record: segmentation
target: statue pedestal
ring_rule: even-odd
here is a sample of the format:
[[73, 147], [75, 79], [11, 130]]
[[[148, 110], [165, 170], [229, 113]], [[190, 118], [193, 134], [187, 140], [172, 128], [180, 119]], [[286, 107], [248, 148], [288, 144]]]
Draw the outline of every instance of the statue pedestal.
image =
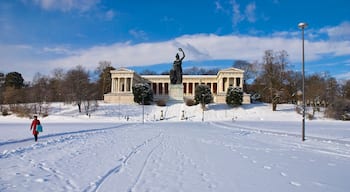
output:
[[184, 98], [183, 93], [183, 84], [170, 84], [169, 87], [169, 101], [172, 101], [183, 102]]

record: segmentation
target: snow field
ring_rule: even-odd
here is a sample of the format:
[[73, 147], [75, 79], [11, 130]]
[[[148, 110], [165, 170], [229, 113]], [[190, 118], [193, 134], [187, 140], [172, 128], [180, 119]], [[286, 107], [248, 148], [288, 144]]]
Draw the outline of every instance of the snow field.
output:
[[[15, 117], [0, 118], [0, 131], [4, 134], [0, 135], [0, 191], [159, 191], [163, 192], [182, 191], [305, 191], [325, 191], [346, 192], [350, 187], [348, 180], [350, 176], [350, 132], [348, 122], [340, 122], [323, 119], [307, 122], [307, 140], [301, 143], [299, 119], [294, 120], [294, 111], [287, 108], [273, 115], [262, 107], [249, 107], [243, 112], [233, 121], [225, 117], [226, 111], [214, 106], [207, 113], [207, 119], [213, 118], [217, 120], [201, 122], [201, 111], [195, 108], [190, 109], [169, 107], [165, 110], [167, 119], [163, 121], [153, 121], [151, 117], [144, 124], [139, 121], [139, 107], [133, 106], [124, 110], [114, 106], [103, 105], [102, 109], [93, 114], [91, 119], [74, 114], [72, 109], [59, 110], [51, 117], [41, 119], [45, 130], [39, 137], [39, 142], [35, 143], [29, 131], [29, 120], [18, 123], [8, 120]], [[193, 111], [187, 115], [192, 117], [185, 121], [178, 120], [182, 110]], [[130, 121], [113, 116], [127, 110], [130, 115]], [[160, 112], [158, 107], [147, 107], [147, 113]], [[283, 121], [271, 121], [272, 116]], [[64, 122], [57, 121], [63, 118]]]

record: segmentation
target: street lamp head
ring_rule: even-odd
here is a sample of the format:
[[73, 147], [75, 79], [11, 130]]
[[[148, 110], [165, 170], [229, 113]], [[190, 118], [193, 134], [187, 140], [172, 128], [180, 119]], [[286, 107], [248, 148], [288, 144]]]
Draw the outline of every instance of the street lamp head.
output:
[[309, 25], [306, 23], [302, 22], [298, 24], [298, 27], [301, 29], [303, 29], [307, 27]]

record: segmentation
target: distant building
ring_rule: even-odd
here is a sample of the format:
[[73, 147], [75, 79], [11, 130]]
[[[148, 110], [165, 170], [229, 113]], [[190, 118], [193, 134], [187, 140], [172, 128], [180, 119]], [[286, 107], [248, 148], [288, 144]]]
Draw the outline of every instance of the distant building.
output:
[[[169, 92], [170, 80], [169, 75], [139, 75], [134, 71], [124, 68], [119, 68], [119, 69], [111, 71], [112, 84], [110, 93], [104, 95], [104, 101], [108, 103], [133, 103], [133, 99], [132, 86], [138, 83], [149, 83], [153, 91], [154, 101], [161, 100], [169, 100]], [[227, 69], [221, 70], [215, 75], [183, 75], [183, 96], [186, 98], [194, 98], [195, 91], [195, 87], [200, 84], [207, 84], [211, 89], [215, 103], [226, 103], [226, 94], [229, 86], [238, 87], [243, 89], [244, 77], [244, 71], [236, 68], [229, 68]], [[243, 101], [244, 104], [250, 103], [250, 94], [244, 94]]]

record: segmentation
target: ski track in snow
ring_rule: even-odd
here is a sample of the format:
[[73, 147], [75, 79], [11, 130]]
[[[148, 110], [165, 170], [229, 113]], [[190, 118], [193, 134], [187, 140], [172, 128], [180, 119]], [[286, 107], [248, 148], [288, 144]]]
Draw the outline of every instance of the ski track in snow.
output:
[[[214, 189], [216, 185], [210, 177], [211, 173], [209, 173], [200, 167], [199, 163], [191, 157], [191, 154], [186, 154], [181, 147], [185, 147], [186, 140], [184, 138], [166, 134], [160, 129], [158, 134], [148, 139], [133, 147], [131, 151], [124, 155], [118, 161], [115, 166], [110, 168], [104, 175], [100, 176], [98, 180], [91, 182], [89, 186], [82, 191], [89, 192], [104, 191], [104, 184], [107, 182], [113, 182], [113, 179], [119, 175], [117, 174], [126, 174], [124, 170], [128, 169], [129, 162], [135, 159], [141, 160], [141, 165], [137, 166], [138, 170], [133, 166], [134, 171], [133, 175], [134, 179], [130, 179], [128, 188], [125, 190], [129, 192], [138, 191], [138, 189], [143, 189], [144, 183], [153, 182], [160, 176], [160, 172], [164, 172], [165, 162], [167, 167], [172, 169], [165, 171], [171, 181], [178, 191], [186, 191], [184, 185], [186, 182], [187, 175], [192, 175], [199, 178], [199, 180], [203, 182], [203, 186]], [[170, 186], [162, 185], [154, 191], [158, 191], [167, 190]], [[175, 154], [175, 159], [163, 159], [167, 156], [165, 153]], [[151, 169], [147, 168], [150, 163], [152, 164]], [[147, 128], [152, 124], [149, 124], [142, 128]]]
[[[13, 158], [17, 158], [22, 161], [29, 165], [42, 171], [45, 176], [41, 177], [35, 179], [34, 182], [41, 183], [49, 182], [47, 181], [54, 179], [56, 182], [63, 183], [59, 186], [63, 186], [64, 191], [76, 191], [79, 187], [74, 184], [75, 182], [66, 177], [66, 175], [57, 169], [53, 168], [53, 165], [48, 165], [43, 162], [38, 162], [31, 158], [27, 158], [26, 155], [36, 151], [47, 147], [51, 148], [55, 148], [56, 145], [69, 145], [73, 142], [81, 141], [85, 140], [89, 137], [94, 137], [100, 134], [106, 134], [106, 131], [117, 129], [127, 126], [133, 126], [133, 124], [122, 124], [116, 126], [100, 128], [92, 129], [86, 129], [77, 131], [65, 132], [55, 134], [51, 134], [40, 137], [38, 143], [31, 144], [25, 147], [18, 147], [11, 150], [4, 150], [0, 156], [0, 160], [4, 159]], [[25, 145], [34, 142], [32, 138], [28, 139], [14, 140], [6, 142], [1, 142], [0, 147], [10, 147], [13, 145]], [[29, 174], [16, 173], [16, 175], [22, 175], [29, 179], [35, 175]], [[3, 186], [0, 186], [0, 191], [2, 191]]]
[[[268, 130], [254, 128], [245, 126], [232, 124], [217, 122], [209, 122], [214, 126], [226, 129], [233, 130], [239, 130], [241, 135], [244, 134], [256, 133], [261, 134], [276, 136], [287, 137], [295, 137], [300, 138], [301, 136], [297, 134], [291, 133], [283, 132]], [[350, 141], [343, 140], [339, 139], [333, 139], [320, 137], [312, 136], [307, 136], [306, 138], [307, 142], [308, 140], [317, 142], [322, 143], [332, 144], [339, 145], [344, 145], [348, 147], [350, 147]], [[315, 148], [313, 149], [318, 151], [318, 152], [327, 154], [340, 156], [348, 158], [350, 158], [350, 153], [347, 151], [342, 151], [344, 150], [339, 151], [333, 150], [332, 151], [319, 148]], [[310, 148], [313, 146], [309, 146]]]
[[[52, 134], [45, 135], [40, 137], [42, 139], [55, 137], [62, 136], [66, 136], [66, 135], [70, 136], [75, 134], [92, 133], [96, 132], [101, 131], [123, 127], [127, 125], [133, 125], [131, 124], [121, 124], [121, 125], [110, 127], [101, 128], [93, 129], [88, 129], [76, 131], [68, 132], [64, 132], [60, 133]], [[0, 146], [4, 146], [12, 144], [23, 143], [23, 142], [32, 141], [33, 139], [32, 137], [30, 138], [18, 140], [15, 140], [0, 142]]]
[[[242, 136], [247, 136], [251, 134], [261, 134], [281, 137], [300, 137], [300, 135], [289, 133], [275, 131], [265, 130], [260, 130], [260, 129], [243, 126], [226, 122], [225, 123], [219, 122], [208, 122], [212, 125], [216, 127], [225, 129], [232, 130], [234, 134]], [[349, 150], [339, 150], [336, 148], [329, 149], [325, 149], [321, 147], [315, 147], [315, 145], [308, 145], [306, 141], [303, 145], [306, 149], [299, 146], [293, 149], [296, 150], [308, 151], [310, 150], [314, 151], [318, 153], [323, 153], [328, 155], [337, 156], [344, 158], [350, 158]], [[341, 140], [316, 137], [310, 136], [312, 137], [307, 137], [307, 140], [311, 140], [315, 142], [322, 143], [332, 144], [336, 145], [341, 145], [345, 146], [345, 148], [350, 146], [350, 142]], [[252, 164], [257, 164], [259, 160], [253, 159], [241, 152], [239, 153], [243, 159], [250, 160]], [[263, 165], [262, 168], [267, 171], [270, 171], [280, 166], [272, 164], [273, 165], [267, 164], [269, 165]], [[300, 187], [302, 186], [301, 182], [294, 180], [289, 180], [289, 184], [295, 187]], [[231, 148], [231, 151], [238, 152], [240, 147], [223, 144]], [[279, 174], [283, 177], [288, 178], [288, 171], [280, 171]], [[265, 148], [265, 153], [270, 153], [270, 148]], [[298, 156], [291, 156], [290, 159], [298, 159]], [[332, 163], [328, 163], [328, 166], [336, 166], [336, 164]], [[315, 185], [322, 185], [318, 182], [315, 182]], [[315, 160], [311, 159], [310, 161], [312, 164]], [[260, 149], [254, 149], [257, 150], [262, 150]], [[288, 145], [293, 145], [292, 143]]]
[[[159, 143], [159, 144], [154, 147], [148, 154], [146, 160], [145, 160], [141, 170], [140, 171], [133, 185], [132, 186], [129, 190], [130, 192], [135, 191], [135, 189], [138, 183], [142, 177], [148, 163], [152, 155], [157, 148], [160, 147], [164, 140], [163, 134], [161, 132], [156, 138], [162, 137], [162, 139]], [[153, 140], [153, 138], [151, 140], [147, 141], [148, 144], [148, 142]]]
[[[39, 138], [40, 140], [47, 139], [49, 139], [47, 141], [43, 142], [39, 142], [26, 147], [20, 147], [16, 149], [14, 149], [10, 151], [6, 150], [1, 153], [3, 154], [0, 154], [0, 159], [6, 158], [13, 155], [19, 155], [25, 152], [28, 152], [35, 149], [42, 148], [46, 146], [55, 144], [59, 143], [63, 143], [72, 140], [76, 140], [84, 136], [87, 136], [95, 134], [100, 132], [101, 133], [107, 130], [120, 128], [126, 126], [127, 124], [122, 124], [124, 125], [120, 125], [112, 127], [94, 129], [80, 130], [81, 131], [66, 132], [46, 135]], [[0, 143], [0, 147], [8, 146], [9, 145], [13, 144], [17, 144], [34, 141], [33, 140], [33, 138], [27, 138], [29, 139], [24, 139], [12, 141], [8, 141], [2, 142]], [[128, 126], [131, 125], [130, 123]]]
[[[224, 122], [209, 122], [214, 126], [228, 129], [237, 130], [237, 129], [242, 131], [242, 132], [242, 134], [257, 133], [279, 136], [299, 137], [301, 137], [300, 134], [297, 134], [285, 132], [281, 131], [282, 132], [277, 131], [260, 129], [236, 124], [232, 123]], [[306, 136], [306, 140], [315, 140], [321, 142], [328, 143], [332, 143], [345, 144], [346, 146], [350, 146], [350, 141], [343, 140], [339, 139], [334, 139], [321, 137], [311, 136]], [[343, 139], [346, 139], [346, 137], [343, 137]], [[245, 130], [245, 133], [243, 133], [244, 132]]]
[[[27, 146], [3, 151], [0, 155], [0, 160], [17, 157], [22, 161], [29, 162], [30, 166], [37, 168], [43, 172], [41, 176], [36, 178], [33, 182], [44, 183], [53, 180], [65, 191], [82, 191], [86, 192], [107, 191], [103, 189], [115, 181], [115, 178], [124, 176], [128, 173], [131, 178], [126, 184], [126, 191], [131, 192], [142, 190], [143, 191], [187, 191], [189, 187], [186, 179], [191, 177], [194, 181], [198, 181], [204, 191], [217, 191], [223, 184], [213, 175], [217, 172], [216, 168], [203, 167], [210, 165], [210, 161], [204, 153], [202, 160], [195, 156], [201, 153], [193, 155], [194, 150], [187, 150], [186, 147], [198, 147], [199, 151], [208, 146], [229, 151], [235, 159], [249, 167], [256, 167], [257, 171], [269, 175], [276, 175], [291, 186], [297, 188], [301, 188], [306, 184], [299, 180], [281, 164], [263, 159], [264, 155], [279, 153], [280, 157], [296, 160], [302, 157], [292, 153], [284, 153], [285, 150], [296, 151], [312, 151], [342, 158], [350, 158], [349, 151], [342, 148], [324, 148], [309, 144], [308, 141], [324, 144], [350, 146], [350, 142], [336, 139], [330, 139], [318, 137], [307, 137], [307, 141], [303, 143], [301, 148], [297, 143], [281, 143], [290, 146], [286, 148], [282, 147], [272, 148], [267, 141], [267, 145], [258, 146], [261, 140], [247, 140], [254, 144], [241, 143], [251, 136], [259, 136], [266, 135], [274, 137], [300, 137], [300, 135], [290, 133], [259, 129], [227, 122], [204, 122], [203, 127], [209, 125], [216, 128], [225, 129], [229, 131], [227, 135], [196, 135], [195, 138], [169, 132], [175, 130], [163, 128], [152, 130], [152, 124], [125, 124], [109, 127], [68, 132], [46, 135], [40, 138], [46, 140]], [[67, 177], [67, 173], [48, 163], [35, 160], [25, 155], [36, 150], [62, 145], [66, 146], [74, 142], [84, 142], [89, 138], [100, 139], [93, 146], [106, 145], [114, 141], [104, 137], [110, 136], [113, 131], [124, 127], [131, 129], [151, 129], [150, 135], [145, 136], [136, 144], [127, 143], [131, 148], [118, 155], [114, 162], [105, 167], [103, 173], [90, 176], [90, 182], [83, 184], [77, 184], [73, 177]], [[9, 147], [28, 144], [32, 139], [17, 140], [1, 142], [0, 147]], [[148, 189], [143, 187], [148, 183], [153, 182], [161, 177], [167, 183]], [[236, 181], [232, 181], [232, 188], [240, 189]], [[329, 162], [327, 166], [336, 168], [337, 163]], [[325, 185], [320, 181], [315, 181], [314, 184], [320, 186]], [[5, 190], [7, 186], [1, 185], [0, 190]], [[308, 159], [309, 163], [314, 163], [315, 159]], [[127, 140], [130, 136], [120, 134]], [[29, 178], [33, 176], [29, 174], [24, 176]], [[76, 155], [86, 151], [78, 151]], [[97, 157], [98, 154], [91, 153]], [[255, 155], [252, 151], [260, 155]]]
[[[117, 166], [113, 167], [104, 175], [100, 177], [100, 179], [94, 182], [84, 190], [82, 191], [87, 192], [93, 192], [98, 191], [106, 180], [113, 174], [118, 174], [122, 168], [128, 165], [129, 160], [133, 158], [138, 152], [143, 150], [141, 149], [146, 146], [147, 146], [148, 143], [153, 142], [157, 140], [163, 136], [163, 135], [162, 131], [157, 136], [150, 138], [138, 145], [134, 147], [132, 151], [131, 151], [121, 159], [119, 161]], [[128, 191], [133, 191], [141, 177], [148, 162], [155, 149], [161, 145], [162, 141], [152, 149], [147, 156], [147, 157], [134, 183], [130, 188]]]

